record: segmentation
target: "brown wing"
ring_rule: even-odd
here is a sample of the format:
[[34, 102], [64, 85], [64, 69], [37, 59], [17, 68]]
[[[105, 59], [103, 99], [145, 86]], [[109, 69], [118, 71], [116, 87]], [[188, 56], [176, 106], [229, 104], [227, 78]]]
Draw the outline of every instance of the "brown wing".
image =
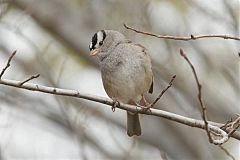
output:
[[148, 92], [151, 94], [153, 93], [153, 83], [154, 85], [153, 80], [153, 76], [152, 78], [152, 82]]
[[[143, 45], [139, 44], [134, 44], [142, 48], [143, 50], [141, 51], [145, 54], [147, 54], [146, 51], [146, 49]], [[153, 92], [153, 75], [152, 78], [152, 82], [150, 87], [148, 93], [152, 94]], [[131, 42], [130, 41], [130, 43], [131, 43]]]

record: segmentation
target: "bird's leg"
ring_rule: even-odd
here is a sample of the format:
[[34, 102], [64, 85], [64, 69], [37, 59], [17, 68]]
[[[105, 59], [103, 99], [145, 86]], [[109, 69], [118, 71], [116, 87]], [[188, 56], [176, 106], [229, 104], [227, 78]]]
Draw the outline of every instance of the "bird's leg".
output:
[[143, 94], [141, 94], [142, 99], [143, 103], [143, 105], [141, 105], [141, 108], [146, 109], [148, 109], [152, 107], [151, 103], [148, 102], [145, 98]]
[[151, 112], [150, 108], [152, 107], [152, 104], [148, 102], [147, 101], [144, 96], [145, 95], [141, 94], [142, 99], [141, 100], [143, 101], [143, 105], [138, 106], [140, 107], [144, 110], [150, 110]]
[[112, 109], [113, 112], [115, 112], [115, 108], [120, 105], [120, 102], [114, 97], [110, 98], [113, 100], [113, 104], [111, 109]]
[[[141, 95], [144, 105], [143, 103], [143, 107], [144, 107], [147, 108], [145, 107], [149, 108], [151, 107], [149, 102], [148, 103], [143, 94]], [[149, 106], [150, 106], [150, 107], [149, 107]]]

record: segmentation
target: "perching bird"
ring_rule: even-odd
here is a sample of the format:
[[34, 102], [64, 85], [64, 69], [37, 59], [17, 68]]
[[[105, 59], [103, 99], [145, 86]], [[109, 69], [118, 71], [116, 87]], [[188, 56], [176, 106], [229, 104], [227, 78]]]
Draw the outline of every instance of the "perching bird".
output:
[[[89, 46], [91, 56], [97, 56], [99, 59], [99, 63], [101, 71], [102, 79], [104, 88], [108, 96], [116, 102], [129, 103], [127, 104], [135, 105], [139, 104], [140, 100], [144, 101], [144, 106], [148, 105], [148, 104], [143, 95], [148, 92], [151, 93], [153, 92], [153, 77], [151, 61], [146, 48], [141, 45], [133, 43], [127, 39], [126, 39], [124, 35], [117, 31], [109, 30], [102, 30], [95, 33]], [[130, 136], [137, 135], [137, 136], [141, 135], [141, 127], [138, 114], [127, 111], [127, 134]]]

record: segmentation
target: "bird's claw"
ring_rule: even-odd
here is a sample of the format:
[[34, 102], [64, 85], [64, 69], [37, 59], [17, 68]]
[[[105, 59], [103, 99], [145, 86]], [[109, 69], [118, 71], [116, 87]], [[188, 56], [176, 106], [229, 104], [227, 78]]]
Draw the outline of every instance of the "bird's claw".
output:
[[111, 108], [114, 113], [116, 108], [116, 107], [120, 105], [120, 102], [118, 100], [114, 99], [113, 98], [113, 103], [112, 108]]
[[136, 106], [141, 108], [142, 111], [150, 111], [151, 113], [151, 109], [149, 108], [152, 108], [152, 104], [149, 104], [149, 103], [145, 105], [141, 105], [136, 103]]

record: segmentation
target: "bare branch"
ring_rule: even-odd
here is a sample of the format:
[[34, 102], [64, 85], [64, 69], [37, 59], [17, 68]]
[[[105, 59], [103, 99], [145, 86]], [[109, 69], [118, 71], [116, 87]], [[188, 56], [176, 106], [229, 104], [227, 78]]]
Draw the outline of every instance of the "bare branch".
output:
[[167, 39], [178, 40], [187, 41], [199, 39], [208, 38], [221, 38], [225, 39], [240, 40], [240, 37], [238, 37], [227, 35], [214, 34], [204, 35], [193, 35], [182, 37], [184, 36], [178, 36], [164, 35], [160, 35], [153, 33], [145, 31], [142, 31], [129, 26], [125, 24], [124, 23], [124, 27], [127, 29], [134, 31], [134, 32], [143, 34], [151, 36], [158, 38]]
[[160, 99], [163, 95], [172, 85], [172, 84], [176, 77], [176, 75], [174, 75], [169, 83], [169, 84], [159, 95], [155, 100], [152, 104], [151, 102], [151, 107], [153, 107]]
[[39, 77], [41, 75], [39, 74], [35, 75], [34, 75], [23, 81], [19, 84], [21, 86], [25, 83], [31, 80]]
[[227, 131], [229, 136], [235, 132], [240, 126], [240, 116], [238, 113], [237, 116], [235, 120], [234, 121], [232, 117], [231, 120], [228, 121], [222, 126], [220, 128], [226, 131]]
[[[224, 124], [220, 124], [215, 122], [208, 122], [208, 126], [205, 121], [190, 118], [179, 115], [161, 110], [156, 109], [152, 109], [144, 110], [140, 107], [135, 106], [127, 104], [119, 103], [120, 104], [115, 107], [125, 110], [133, 112], [137, 112], [142, 114], [151, 115], [164, 118], [173, 121], [193, 127], [204, 129], [206, 129], [206, 125], [208, 129], [220, 137], [221, 138], [215, 139], [214, 139], [213, 143], [218, 145], [224, 143], [228, 140], [230, 136], [240, 140], [240, 133], [236, 131], [229, 135], [224, 130], [219, 127], [224, 126]], [[52, 94], [55, 95], [60, 95], [79, 98], [97, 102], [108, 105], [112, 106], [115, 102], [111, 99], [93, 95], [81, 93], [80, 92], [76, 90], [72, 90], [57, 88], [49, 87], [36, 84], [26, 83], [28, 81], [36, 77], [38, 77], [38, 75], [34, 76], [32, 76], [26, 80], [24, 81], [19, 81], [4, 79], [0, 79], [0, 84], [28, 90], [35, 91]], [[174, 75], [173, 77], [169, 84], [170, 86], [173, 81], [175, 77]], [[9, 58], [8, 63], [9, 64], [13, 56], [13, 55]]]
[[198, 100], [199, 100], [202, 111], [202, 117], [204, 121], [206, 127], [205, 127], [207, 134], [209, 138], [209, 142], [212, 143], [213, 143], [214, 140], [212, 138], [210, 134], [210, 132], [208, 128], [207, 115], [206, 107], [205, 106], [203, 103], [202, 98], [202, 87], [199, 81], [198, 77], [196, 73], [196, 71], [193, 65], [185, 54], [183, 50], [181, 48], [180, 50], [180, 54], [187, 62], [191, 68], [196, 82], [197, 83], [198, 93]]
[[8, 60], [7, 65], [5, 66], [0, 74], [0, 79], [1, 79], [4, 73], [9, 66], [10, 68], [10, 63], [12, 59], [16, 53], [16, 49], [11, 55]]
[[[114, 104], [114, 101], [108, 98], [93, 95], [81, 93], [79, 91], [75, 90], [71, 90], [58, 88], [48, 87], [36, 84], [26, 83], [22, 86], [18, 85], [22, 82], [13, 80], [2, 79], [1, 78], [0, 83], [1, 84], [14, 87], [19, 88], [46, 93], [57, 95], [61, 95], [66, 96], [80, 98], [88, 100], [97, 102], [111, 106]], [[132, 105], [120, 103], [120, 104], [116, 106], [118, 108], [129, 111], [133, 112], [137, 112], [142, 114], [151, 115], [164, 118], [173, 121], [189, 126], [198, 128], [205, 129], [205, 125], [204, 121], [190, 118], [179, 115], [161, 110], [158, 109], [144, 110], [140, 107], [137, 107]], [[226, 132], [219, 128], [219, 126], [225, 125], [217, 123], [213, 122], [209, 122], [208, 127], [210, 130], [215, 132], [221, 135], [223, 139], [216, 140], [216, 143], [221, 143], [219, 144], [225, 143], [228, 139], [228, 135]], [[231, 136], [239, 140], [240, 140], [240, 133], [236, 132], [231, 135]]]
[[240, 117], [239, 117], [234, 121], [233, 121], [231, 126], [231, 130], [228, 134], [229, 136], [235, 132], [240, 126]]

